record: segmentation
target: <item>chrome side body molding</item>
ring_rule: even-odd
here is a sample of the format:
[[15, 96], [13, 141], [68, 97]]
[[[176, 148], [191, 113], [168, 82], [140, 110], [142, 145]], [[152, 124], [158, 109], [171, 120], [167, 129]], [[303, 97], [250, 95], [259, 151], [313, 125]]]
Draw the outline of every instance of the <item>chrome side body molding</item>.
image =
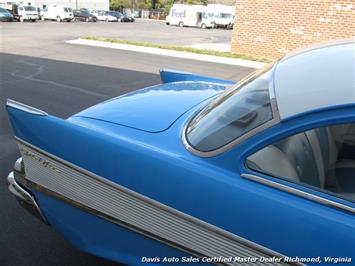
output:
[[245, 174], [241, 174], [242, 177], [246, 179], [250, 180], [269, 186], [289, 193], [297, 196], [302, 197], [321, 204], [333, 207], [355, 214], [355, 209], [352, 207], [327, 199], [318, 196], [310, 193], [305, 192], [301, 190], [272, 181], [255, 175], [247, 174], [243, 173]]
[[[26, 182], [31, 188], [64, 201], [102, 218], [159, 241], [199, 257], [258, 257], [276, 257], [280, 258], [284, 256], [257, 244], [235, 235], [229, 232], [191, 216], [117, 184], [39, 149], [21, 140], [17, 139], [26, 169]], [[238, 265], [237, 261], [222, 263], [228, 265]], [[287, 263], [281, 262], [274, 265], [286, 265]], [[263, 265], [262, 261], [255, 264]]]

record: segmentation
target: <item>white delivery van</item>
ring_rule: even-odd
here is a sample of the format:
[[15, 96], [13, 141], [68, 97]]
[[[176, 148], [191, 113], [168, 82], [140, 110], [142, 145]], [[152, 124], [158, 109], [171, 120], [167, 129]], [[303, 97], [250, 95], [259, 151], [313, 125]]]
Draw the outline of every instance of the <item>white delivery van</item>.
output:
[[174, 4], [170, 10], [168, 17], [167, 15], [166, 23], [169, 25], [177, 25], [181, 27], [188, 26], [192, 27], [211, 28], [213, 27], [213, 14], [212, 16], [208, 14], [207, 6], [199, 5]]
[[15, 4], [11, 6], [11, 10], [13, 15], [15, 19], [21, 22], [26, 21], [30, 21], [35, 22], [38, 18], [38, 14], [37, 10], [34, 6], [28, 5], [17, 5]]
[[232, 29], [233, 27], [235, 15], [235, 6], [231, 6], [219, 4], [209, 4], [207, 7], [209, 13], [214, 13], [214, 26], [217, 27], [221, 27], [229, 29]]
[[44, 8], [40, 13], [41, 20], [56, 20], [57, 22], [66, 21], [68, 22], [73, 20], [74, 16], [73, 14], [73, 10], [69, 7], [67, 7], [52, 5], [54, 6], [49, 6]]

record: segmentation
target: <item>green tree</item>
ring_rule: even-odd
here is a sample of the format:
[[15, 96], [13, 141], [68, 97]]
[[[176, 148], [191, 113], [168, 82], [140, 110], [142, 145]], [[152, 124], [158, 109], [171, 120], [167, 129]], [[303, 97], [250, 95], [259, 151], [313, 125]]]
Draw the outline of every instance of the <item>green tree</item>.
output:
[[157, 8], [164, 8], [164, 16], [166, 16], [168, 15], [171, 8], [174, 3], [192, 4], [202, 5], [206, 5], [208, 4], [208, 0], [184, 0], [180, 1], [172, 0], [159, 0], [159, 4], [160, 3], [162, 4]]
[[131, 8], [152, 9], [164, 8], [164, 15], [168, 15], [169, 12], [171, 8], [174, 3], [195, 4], [206, 5], [208, 4], [208, 0], [110, 0], [110, 9], [113, 10], [119, 10], [123, 8]]
[[202, 5], [206, 5], [208, 4], [208, 0], [184, 0], [183, 3], [186, 4], [191, 4]]
[[130, 4], [128, 0], [110, 0], [110, 10], [121, 10], [122, 8], [129, 7], [129, 3]]
[[173, 0], [165, 0], [164, 3], [164, 7], [163, 5], [164, 11], [163, 15], [166, 16], [169, 14], [171, 8], [175, 1]]

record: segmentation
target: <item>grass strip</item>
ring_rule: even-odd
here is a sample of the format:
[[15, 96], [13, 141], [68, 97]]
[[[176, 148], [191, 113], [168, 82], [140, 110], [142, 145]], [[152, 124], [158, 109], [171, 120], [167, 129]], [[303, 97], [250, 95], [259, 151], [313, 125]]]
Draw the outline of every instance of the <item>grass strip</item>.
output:
[[265, 58], [257, 58], [249, 55], [241, 54], [234, 54], [236, 53], [218, 51], [203, 49], [194, 48], [190, 47], [173, 45], [165, 44], [152, 43], [150, 42], [136, 41], [117, 39], [90, 36], [86, 36], [79, 39], [107, 42], [111, 43], [124, 44], [139, 46], [155, 48], [170, 50], [185, 52], [207, 55], [218, 56], [222, 57], [240, 59], [268, 63], [272, 61]]

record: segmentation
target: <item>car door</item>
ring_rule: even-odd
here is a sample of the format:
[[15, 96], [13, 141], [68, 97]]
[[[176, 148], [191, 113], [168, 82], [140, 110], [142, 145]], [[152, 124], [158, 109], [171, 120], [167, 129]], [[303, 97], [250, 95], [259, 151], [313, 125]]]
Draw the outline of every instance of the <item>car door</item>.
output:
[[46, 6], [43, 10], [42, 8], [40, 15], [44, 17], [44, 19], [48, 19], [48, 9]]
[[[275, 131], [275, 135], [269, 136], [268, 144], [260, 146], [255, 150], [245, 157], [245, 167], [241, 176], [248, 182], [254, 182], [257, 188], [261, 186], [275, 193], [275, 199], [281, 196], [281, 204], [285, 205], [282, 211], [272, 210], [267, 218], [269, 221], [261, 221], [265, 230], [274, 230], [275, 239], [269, 242], [268, 247], [289, 256], [318, 257], [323, 262], [329, 262], [332, 256], [347, 259], [354, 255], [352, 248], [355, 244], [355, 146], [353, 142], [355, 123], [355, 118], [352, 114], [352, 121], [347, 123], [330, 122], [326, 125], [318, 126], [308, 127], [303, 130], [292, 131], [287, 134]], [[288, 241], [278, 241], [278, 231], [282, 231]], [[306, 264], [317, 264], [317, 261], [311, 261]], [[281, 127], [288, 128], [287, 123]], [[269, 241], [261, 237], [261, 241]], [[278, 228], [273, 227], [278, 224]], [[279, 219], [283, 220], [280, 224]]]
[[85, 17], [82, 11], [78, 11], [77, 14], [79, 20], [81, 21], [85, 20]]
[[55, 7], [51, 8], [48, 8], [48, 18], [51, 19], [51, 20], [56, 18], [58, 11], [57, 13], [57, 8]]
[[100, 21], [105, 20], [105, 15], [104, 17], [105, 13], [103, 11], [99, 11], [97, 15], [98, 16], [98, 20], [102, 20]]
[[20, 6], [19, 8], [18, 6], [18, 12], [17, 12], [19, 16], [23, 16], [24, 14], [24, 8]]

